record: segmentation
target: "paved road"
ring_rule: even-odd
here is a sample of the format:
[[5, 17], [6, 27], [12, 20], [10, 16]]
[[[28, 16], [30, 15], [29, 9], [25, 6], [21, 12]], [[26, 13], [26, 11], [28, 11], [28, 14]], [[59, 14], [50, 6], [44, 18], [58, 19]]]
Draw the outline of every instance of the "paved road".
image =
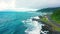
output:
[[60, 24], [58, 24], [54, 21], [52, 20], [50, 16], [47, 16], [49, 21], [58, 27], [60, 27]]

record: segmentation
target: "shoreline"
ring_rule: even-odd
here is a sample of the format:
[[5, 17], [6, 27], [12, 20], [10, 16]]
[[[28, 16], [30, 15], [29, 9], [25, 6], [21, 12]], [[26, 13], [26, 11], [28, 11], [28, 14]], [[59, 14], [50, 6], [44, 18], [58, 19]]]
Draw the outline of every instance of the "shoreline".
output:
[[[59, 31], [55, 31], [52, 27], [54, 27], [52, 25], [45, 22], [40, 19], [32, 19], [33, 21], [37, 21], [42, 23], [43, 24], [45, 25], [41, 27], [43, 28], [42, 29], [43, 31], [47, 30], [50, 31], [46, 34], [60, 34], [60, 32]], [[37, 16], [40, 18], [42, 18], [42, 16]]]
[[[47, 24], [39, 19], [34, 19], [34, 18], [31, 20], [41, 22], [41, 24], [44, 24], [44, 27], [43, 25], [41, 30], [44, 31], [50, 31], [46, 33], [48, 34], [52, 34], [53, 31], [51, 31], [51, 26]], [[38, 15], [38, 17], [39, 17], [39, 16]], [[41, 34], [42, 34], [42, 33], [41, 32]]]
[[[49, 22], [46, 21], [46, 22], [40, 19], [42, 23], [45, 24], [45, 27], [47, 27], [49, 31], [51, 32], [51, 34], [60, 34], [60, 31], [57, 31], [53, 29], [54, 26], [52, 26], [52, 24], [49, 24]], [[39, 18], [42, 18], [42, 16], [39, 16]], [[46, 22], [48, 22], [46, 23]], [[44, 17], [43, 18], [44, 18]]]

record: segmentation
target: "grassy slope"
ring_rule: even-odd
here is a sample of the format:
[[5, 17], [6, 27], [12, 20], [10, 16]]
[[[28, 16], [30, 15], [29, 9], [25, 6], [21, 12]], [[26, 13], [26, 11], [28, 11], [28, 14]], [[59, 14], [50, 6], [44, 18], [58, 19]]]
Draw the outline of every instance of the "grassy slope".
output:
[[[60, 9], [56, 9], [51, 16], [52, 20], [53, 20], [58, 24], [60, 24]], [[55, 30], [60, 31], [60, 28], [56, 26], [54, 26]]]
[[51, 29], [52, 27], [52, 31], [59, 31], [60, 33], [60, 28], [55, 25], [51, 22], [49, 22], [49, 20], [45, 17], [41, 18], [41, 20], [47, 24], [52, 26]]
[[59, 24], [60, 24], [60, 9], [56, 9], [58, 10], [55, 10], [51, 16], [51, 18]]
[[[51, 15], [51, 18], [52, 20], [56, 21], [57, 24], [60, 24], [60, 8], [55, 9], [53, 8], [52, 10], [53, 10], [53, 14]], [[49, 22], [49, 20], [47, 18], [44, 17], [40, 19], [44, 22], [52, 26], [52, 29], [60, 32], [60, 27], [59, 27], [53, 24], [52, 22]], [[45, 11], [45, 10], [42, 9], [42, 10], [39, 11]], [[50, 9], [49, 10], [47, 9], [46, 11], [48, 10], [48, 11], [50, 11]], [[54, 9], [54, 10], [53, 9]]]
[[[60, 9], [56, 9], [51, 16], [51, 19], [55, 21], [56, 21], [57, 24], [60, 24]], [[51, 22], [49, 22], [47, 18], [43, 17], [42, 20], [43, 21], [48, 24], [52, 26], [52, 29], [60, 32], [60, 27], [57, 26]]]

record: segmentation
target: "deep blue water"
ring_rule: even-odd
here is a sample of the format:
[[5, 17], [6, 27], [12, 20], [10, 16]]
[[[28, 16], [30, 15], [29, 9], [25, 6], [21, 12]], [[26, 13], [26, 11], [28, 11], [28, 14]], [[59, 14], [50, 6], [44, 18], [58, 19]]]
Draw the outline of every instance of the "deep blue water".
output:
[[25, 34], [25, 30], [28, 28], [24, 26], [24, 23], [22, 23], [22, 20], [25, 20], [30, 18], [31, 17], [39, 15], [38, 13], [32, 12], [0, 12], [0, 34]]

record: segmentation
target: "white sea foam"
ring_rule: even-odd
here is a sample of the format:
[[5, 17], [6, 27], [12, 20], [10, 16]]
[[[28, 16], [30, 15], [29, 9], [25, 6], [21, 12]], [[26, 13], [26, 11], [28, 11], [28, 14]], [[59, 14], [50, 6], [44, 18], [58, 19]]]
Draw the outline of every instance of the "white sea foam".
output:
[[[25, 24], [25, 26], [28, 28], [24, 31], [28, 34], [40, 34], [42, 32], [43, 34], [47, 34], [45, 33], [41, 30], [43, 28], [41, 27], [45, 25], [37, 22], [39, 21], [33, 21], [32, 18], [30, 19], [25, 20], [21, 21]], [[38, 19], [37, 15], [36, 17], [32, 17], [34, 18], [37, 18]]]
[[41, 26], [40, 27], [37, 21], [31, 21], [31, 18], [29, 22], [27, 21], [26, 20], [27, 25], [26, 23], [27, 27], [28, 28], [24, 31], [28, 34], [40, 34], [41, 28], [40, 30]]
[[36, 17], [32, 17], [35, 19], [40, 19], [37, 15]]

